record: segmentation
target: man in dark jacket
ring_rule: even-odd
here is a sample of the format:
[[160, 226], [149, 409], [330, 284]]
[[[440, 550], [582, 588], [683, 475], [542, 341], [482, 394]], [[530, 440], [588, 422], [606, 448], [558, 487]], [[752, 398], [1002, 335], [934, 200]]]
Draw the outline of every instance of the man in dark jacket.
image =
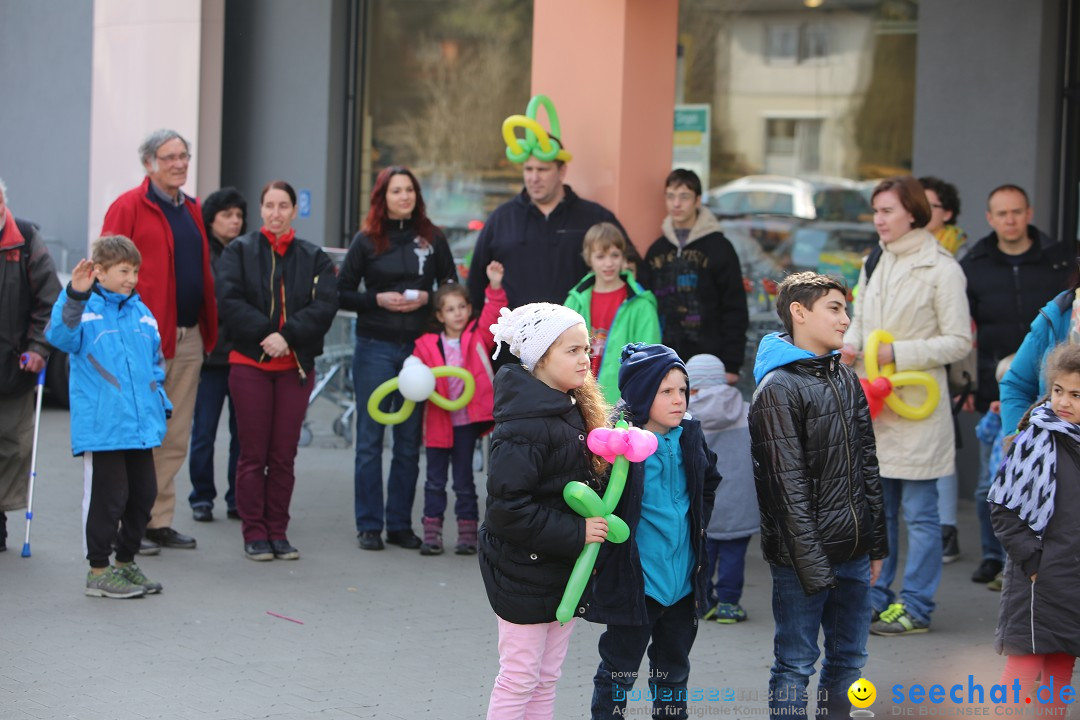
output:
[[652, 291], [657, 299], [663, 343], [671, 347], [684, 359], [704, 353], [718, 356], [726, 366], [728, 383], [736, 383], [744, 359], [749, 316], [740, 262], [732, 245], [723, 235], [719, 223], [709, 210], [701, 205], [702, 185], [698, 177], [693, 171], [678, 169], [671, 172], [665, 180], [665, 199], [669, 213], [662, 225], [662, 236], [652, 244], [638, 270], [639, 279], [643, 287]]
[[[1075, 264], [1073, 244], [1055, 242], [1031, 224], [1033, 210], [1023, 189], [1014, 185], [1002, 185], [990, 193], [986, 218], [993, 231], [978, 241], [961, 262], [967, 281], [967, 296], [976, 331], [978, 387], [973, 402], [967, 406], [982, 413], [999, 411], [999, 392], [995, 372], [1000, 361], [1018, 350], [1040, 309], [1066, 286]], [[980, 523], [982, 562], [971, 578], [974, 582], [989, 583], [1002, 570], [1005, 554], [993, 532], [986, 496], [990, 484], [989, 445], [981, 443], [979, 481], [976, 488], [976, 508]]]
[[790, 276], [780, 285], [776, 308], [788, 334], [773, 333], [762, 339], [754, 370], [757, 386], [750, 412], [751, 449], [761, 517], [761, 545], [772, 574], [776, 656], [770, 676], [770, 709], [777, 714], [805, 715], [808, 682], [818, 655], [818, 633], [825, 630], [825, 658], [820, 675], [818, 709], [827, 708], [831, 717], [846, 717], [850, 711], [846, 690], [858, 679], [865, 660], [871, 613], [870, 590], [889, 551], [874, 437], [867, 401], [855, 373], [840, 362], [839, 350], [848, 324], [845, 289], [834, 279], [808, 272]]
[[44, 338], [44, 330], [49, 320], [52, 307], [61, 288], [51, 258], [34, 224], [14, 218], [6, 204], [6, 187], [0, 179], [0, 308], [4, 308], [0, 315], [0, 552], [6, 549], [6, 512], [26, 508], [33, 427], [34, 395], [34, 377], [44, 368], [50, 349]]
[[587, 230], [595, 224], [606, 221], [621, 226], [613, 213], [596, 203], [581, 198], [564, 182], [567, 166], [561, 161], [545, 162], [532, 156], [522, 165], [525, 187], [519, 195], [499, 206], [488, 218], [477, 240], [468, 277], [468, 286], [474, 309], [482, 307], [487, 283], [486, 268], [492, 260], [501, 262], [506, 270], [503, 284], [510, 309], [532, 302], [563, 303], [571, 289], [589, 270], [582, 257], [582, 241]]

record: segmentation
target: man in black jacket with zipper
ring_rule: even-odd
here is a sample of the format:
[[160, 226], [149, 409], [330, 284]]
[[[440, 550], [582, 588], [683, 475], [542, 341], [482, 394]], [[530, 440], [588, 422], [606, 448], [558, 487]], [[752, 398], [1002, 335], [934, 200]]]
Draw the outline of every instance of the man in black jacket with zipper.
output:
[[[993, 231], [978, 241], [961, 262], [967, 281], [968, 300], [977, 335], [977, 388], [973, 401], [966, 408], [981, 412], [997, 411], [999, 392], [995, 373], [998, 362], [1017, 351], [1039, 310], [1065, 287], [1075, 264], [1075, 249], [1072, 244], [1056, 242], [1031, 224], [1033, 211], [1025, 191], [1016, 185], [1006, 184], [995, 189], [989, 194], [986, 218]], [[979, 481], [976, 490], [976, 509], [979, 517], [983, 561], [972, 577], [973, 582], [988, 583], [1003, 569], [1004, 553], [992, 530], [986, 498], [990, 482], [989, 445], [981, 444]]]
[[487, 280], [486, 267], [492, 261], [500, 261], [505, 267], [504, 287], [510, 309], [532, 302], [563, 304], [573, 285], [589, 271], [582, 257], [582, 242], [586, 232], [593, 224], [610, 221], [622, 228], [614, 214], [599, 204], [581, 198], [564, 182], [567, 166], [561, 161], [544, 162], [531, 155], [523, 165], [524, 189], [520, 194], [499, 206], [488, 218], [477, 240], [468, 277], [468, 287], [474, 309], [482, 307]]

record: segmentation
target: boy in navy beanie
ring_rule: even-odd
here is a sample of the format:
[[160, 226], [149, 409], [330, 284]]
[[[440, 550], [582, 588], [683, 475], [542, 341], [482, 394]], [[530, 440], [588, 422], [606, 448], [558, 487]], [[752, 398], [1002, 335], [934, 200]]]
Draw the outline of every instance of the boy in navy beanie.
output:
[[591, 718], [610, 718], [626, 714], [627, 692], [633, 688], [642, 659], [649, 648], [650, 670], [648, 679], [655, 717], [685, 718], [690, 650], [696, 636], [698, 619], [706, 608], [705, 573], [698, 572], [706, 557], [705, 534], [720, 477], [716, 469], [716, 456], [707, 448], [699, 421], [686, 416], [688, 381], [685, 365], [673, 350], [660, 344], [630, 344], [623, 348], [618, 384], [622, 399], [618, 407], [633, 424], [657, 435], [658, 450], [643, 462], [630, 464], [625, 490], [614, 512], [630, 527], [630, 540], [621, 544], [603, 543], [586, 619], [608, 625], [599, 642], [600, 663], [595, 676]]

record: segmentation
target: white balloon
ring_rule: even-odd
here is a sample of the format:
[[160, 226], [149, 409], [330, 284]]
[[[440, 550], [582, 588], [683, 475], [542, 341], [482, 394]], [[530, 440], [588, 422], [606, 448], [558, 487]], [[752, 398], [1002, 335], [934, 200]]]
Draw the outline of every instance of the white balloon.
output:
[[432, 371], [418, 357], [410, 356], [405, 362], [399, 376], [399, 392], [407, 399], [416, 402], [421, 402], [427, 399], [435, 389], [436, 380]]

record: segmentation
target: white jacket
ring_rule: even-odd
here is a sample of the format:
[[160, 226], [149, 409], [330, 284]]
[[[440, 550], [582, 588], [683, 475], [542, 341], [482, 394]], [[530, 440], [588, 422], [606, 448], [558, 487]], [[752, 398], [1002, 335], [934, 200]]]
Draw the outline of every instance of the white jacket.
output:
[[[865, 278], [865, 267], [860, 273], [860, 290], [852, 322], [844, 341], [862, 351], [871, 332], [878, 329], [888, 330], [895, 339], [893, 349], [897, 371], [916, 370], [931, 373], [939, 387], [939, 402], [931, 416], [918, 422], [902, 418], [885, 406], [874, 422], [881, 477], [914, 480], [934, 479], [954, 472], [955, 453], [953, 424], [945, 365], [962, 360], [970, 351], [972, 343], [970, 314], [966, 294], [966, 278], [957, 261], [925, 229], [915, 229], [887, 245], [869, 281]], [[920, 405], [924, 396], [922, 387], [897, 388], [898, 395], [911, 405]], [[865, 370], [860, 359], [857, 370], [864, 378]]]

